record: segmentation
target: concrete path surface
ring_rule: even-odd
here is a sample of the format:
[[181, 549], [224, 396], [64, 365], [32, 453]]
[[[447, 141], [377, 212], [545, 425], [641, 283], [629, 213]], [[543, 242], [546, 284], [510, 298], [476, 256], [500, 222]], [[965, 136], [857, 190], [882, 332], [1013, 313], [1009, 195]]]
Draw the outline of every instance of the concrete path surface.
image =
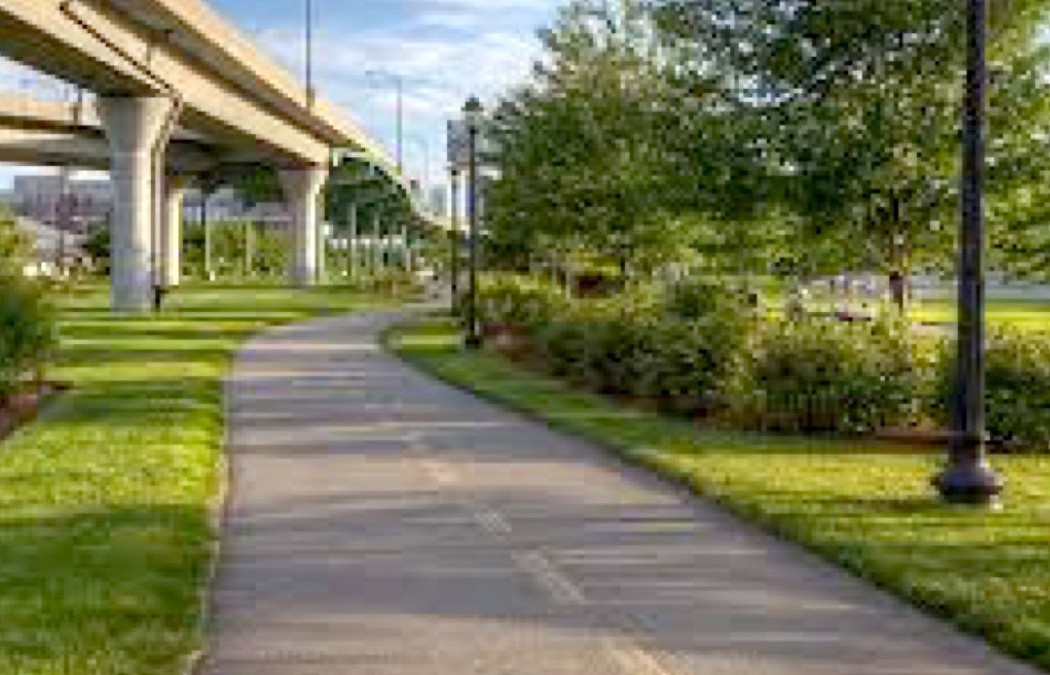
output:
[[600, 450], [420, 375], [376, 347], [377, 333], [397, 315], [376, 313], [335, 318], [279, 329], [251, 342], [238, 357], [229, 387], [232, 484], [214, 604], [211, 653], [200, 668], [206, 675], [913, 675], [1032, 674], [1031, 670], [991, 653], [980, 641], [963, 636], [783, 542], [769, 537], [643, 472], [623, 466]]

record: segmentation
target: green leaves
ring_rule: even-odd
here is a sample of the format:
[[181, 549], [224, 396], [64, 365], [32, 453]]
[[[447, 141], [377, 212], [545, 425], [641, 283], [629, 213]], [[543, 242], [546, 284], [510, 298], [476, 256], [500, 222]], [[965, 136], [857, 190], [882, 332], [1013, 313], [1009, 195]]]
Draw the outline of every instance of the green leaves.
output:
[[17, 390], [24, 377], [30, 375], [39, 375], [50, 359], [56, 343], [57, 336], [52, 308], [37, 285], [18, 276], [0, 276], [0, 403]]
[[[797, 0], [771, 3], [760, 0], [666, 0], [656, 3], [656, 17], [665, 41], [687, 57], [683, 62], [697, 81], [710, 82], [713, 72], [740, 120], [762, 139], [765, 179], [778, 182], [765, 206], [781, 205], [799, 216], [795, 257], [816, 258], [815, 271], [854, 266], [906, 272], [915, 267], [948, 268], [953, 262], [955, 228], [942, 225], [956, 222], [960, 103], [963, 90], [964, 8], [953, 0], [915, 0], [910, 2]], [[988, 185], [994, 240], [1006, 250], [1016, 243], [1013, 225], [1031, 218], [1020, 208], [1019, 191], [1034, 189], [1045, 195], [1047, 180], [1048, 62], [1042, 31], [1050, 6], [1046, 0], [992, 3], [989, 53], [992, 72]], [[1004, 256], [1008, 264], [1020, 256]]]
[[[955, 0], [783, 0], [663, 0], [611, 3], [577, 0], [568, 4], [555, 25], [540, 35], [547, 50], [531, 81], [505, 98], [495, 116], [500, 176], [491, 189], [487, 218], [494, 249], [508, 264], [522, 268], [537, 255], [562, 258], [598, 256], [644, 273], [669, 262], [695, 264], [699, 255], [709, 269], [765, 271], [778, 260], [789, 260], [793, 269], [815, 275], [855, 268], [896, 272], [951, 269], [955, 260], [965, 36], [963, 7]], [[1031, 273], [1050, 264], [1050, 88], [1050, 50], [1041, 31], [1050, 18], [1050, 0], [1005, 0], [990, 3], [988, 177], [989, 232], [998, 266]]]
[[6, 208], [0, 207], [0, 275], [7, 276], [18, 276], [22, 274], [23, 268], [30, 260], [33, 252], [33, 242], [29, 236], [17, 228], [15, 218]]

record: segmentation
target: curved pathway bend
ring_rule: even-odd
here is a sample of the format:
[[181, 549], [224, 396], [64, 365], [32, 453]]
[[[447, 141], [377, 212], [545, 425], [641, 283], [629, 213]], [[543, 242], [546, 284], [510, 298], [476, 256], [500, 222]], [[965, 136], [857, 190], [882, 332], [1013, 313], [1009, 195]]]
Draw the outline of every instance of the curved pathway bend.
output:
[[1032, 675], [1035, 671], [992, 653], [982, 642], [966, 637], [817, 560], [636, 469], [625, 467], [591, 444], [560, 434], [417, 373], [377, 347], [377, 333], [399, 317], [393, 313], [368, 313], [321, 320], [272, 331], [246, 345], [236, 361], [228, 390], [232, 484], [213, 604], [212, 649], [200, 670], [208, 675]]

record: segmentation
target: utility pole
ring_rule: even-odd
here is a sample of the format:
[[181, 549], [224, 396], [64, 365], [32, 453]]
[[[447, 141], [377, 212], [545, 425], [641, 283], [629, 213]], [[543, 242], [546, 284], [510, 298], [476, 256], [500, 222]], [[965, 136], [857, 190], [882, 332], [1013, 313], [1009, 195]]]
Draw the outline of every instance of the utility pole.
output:
[[305, 73], [307, 105], [312, 108], [315, 100], [315, 90], [313, 80], [313, 9], [312, 0], [306, 0], [305, 7], [306, 16], [305, 19]]
[[401, 75], [384, 70], [367, 70], [364, 75], [375, 77], [385, 77], [394, 83], [396, 94], [396, 158], [397, 170], [399, 174], [403, 174], [404, 164], [403, 150], [404, 142], [404, 106], [403, 101], [404, 79]]

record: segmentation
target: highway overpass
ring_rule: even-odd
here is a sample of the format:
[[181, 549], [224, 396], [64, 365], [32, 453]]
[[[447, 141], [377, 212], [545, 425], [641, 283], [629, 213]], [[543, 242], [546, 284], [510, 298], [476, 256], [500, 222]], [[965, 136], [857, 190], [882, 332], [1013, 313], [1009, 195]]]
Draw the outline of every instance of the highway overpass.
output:
[[277, 168], [294, 223], [293, 281], [304, 286], [317, 283], [319, 197], [336, 151], [371, 162], [404, 186], [403, 180], [377, 143], [261, 53], [259, 49], [200, 0], [3, 0], [0, 4], [0, 54], [91, 91], [89, 104], [55, 104], [0, 94], [0, 161], [109, 169], [116, 197], [112, 222], [111, 280], [113, 309], [120, 311], [143, 311], [150, 307], [154, 284], [178, 282], [181, 198], [186, 185], [196, 177], [234, 165], [268, 165]]

